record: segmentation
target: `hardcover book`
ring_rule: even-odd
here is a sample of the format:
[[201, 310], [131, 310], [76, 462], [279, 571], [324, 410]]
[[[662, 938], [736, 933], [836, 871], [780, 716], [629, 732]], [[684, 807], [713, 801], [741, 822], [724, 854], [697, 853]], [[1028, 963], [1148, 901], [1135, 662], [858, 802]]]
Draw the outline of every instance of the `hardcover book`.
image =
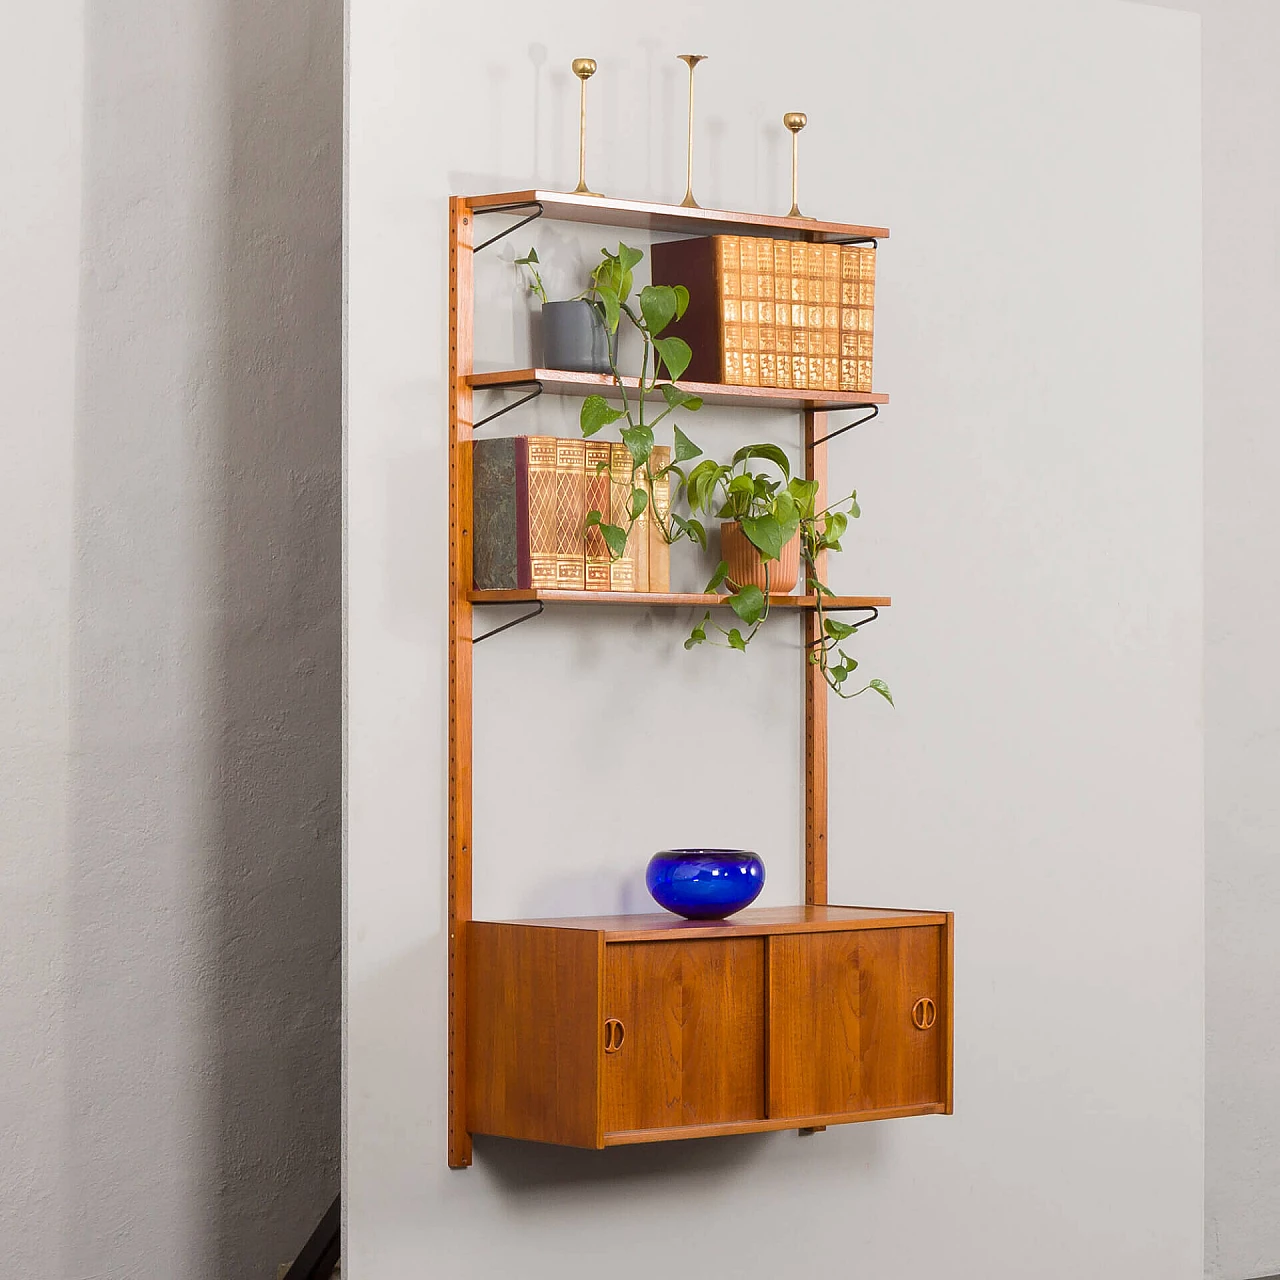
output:
[[556, 585], [559, 590], [585, 590], [585, 439], [557, 438], [556, 443]]
[[[632, 457], [626, 445], [615, 441], [611, 446], [611, 497], [612, 523], [625, 529], [628, 523], [628, 507], [632, 485]], [[623, 556], [611, 561], [610, 570], [611, 578], [610, 589], [614, 591], [634, 591], [636, 587], [636, 535], [633, 527], [627, 543]]]
[[[646, 592], [650, 590], [650, 538], [651, 514], [646, 503], [645, 509], [635, 521], [628, 540], [629, 552], [634, 545], [634, 590]], [[641, 467], [634, 473], [634, 484], [636, 488], [647, 490], [647, 467]]]
[[473, 440], [472, 583], [476, 590], [550, 588], [556, 586], [555, 529], [555, 438], [543, 436]]
[[661, 531], [666, 524], [670, 509], [671, 477], [660, 473], [671, 463], [671, 449], [667, 446], [654, 446], [649, 457], [654, 476], [652, 486], [653, 516], [648, 526], [649, 546], [648, 561], [649, 591], [666, 593], [670, 591], [670, 548]]
[[[609, 441], [588, 440], [585, 444], [585, 510], [588, 515], [593, 511], [599, 511], [604, 521], [611, 522], [612, 514], [610, 484], [611, 446]], [[608, 547], [599, 528], [594, 526], [585, 531], [585, 586], [587, 591], [607, 591], [611, 589], [611, 558]]]

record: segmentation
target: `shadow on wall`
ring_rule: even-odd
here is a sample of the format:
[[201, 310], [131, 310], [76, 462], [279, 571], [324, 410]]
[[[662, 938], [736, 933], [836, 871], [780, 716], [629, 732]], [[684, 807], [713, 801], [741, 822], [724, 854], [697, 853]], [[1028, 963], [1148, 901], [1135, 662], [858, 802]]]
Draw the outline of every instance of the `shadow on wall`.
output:
[[61, 1144], [69, 1214], [61, 1251], [65, 1273], [256, 1280], [295, 1255], [338, 1190], [340, 1137], [341, 379], [342, 0], [89, 0], [86, 41], [85, 189], [76, 437], [72, 845], [67, 887], [68, 1093]]

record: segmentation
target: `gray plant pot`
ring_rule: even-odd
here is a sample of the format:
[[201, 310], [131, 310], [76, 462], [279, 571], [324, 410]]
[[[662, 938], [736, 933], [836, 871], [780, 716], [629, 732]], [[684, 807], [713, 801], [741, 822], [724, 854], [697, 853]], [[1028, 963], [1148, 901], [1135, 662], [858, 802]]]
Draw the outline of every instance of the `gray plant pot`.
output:
[[547, 369], [607, 374], [611, 372], [609, 334], [599, 314], [585, 299], [545, 303], [542, 308], [543, 367]]

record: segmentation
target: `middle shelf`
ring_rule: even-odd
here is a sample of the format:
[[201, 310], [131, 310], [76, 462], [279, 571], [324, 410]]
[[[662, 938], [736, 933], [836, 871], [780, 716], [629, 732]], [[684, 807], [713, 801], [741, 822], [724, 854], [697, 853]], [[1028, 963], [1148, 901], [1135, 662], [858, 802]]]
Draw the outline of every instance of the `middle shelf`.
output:
[[[890, 397], [885, 393], [807, 389], [803, 390], [765, 386], [752, 386], [694, 382], [681, 379], [677, 383], [681, 390], [700, 397], [708, 404], [827, 411], [887, 404]], [[617, 398], [619, 394], [612, 375], [530, 368], [470, 374], [465, 381], [475, 390], [540, 385], [544, 392], [566, 395], [600, 394], [608, 398]], [[626, 375], [622, 380], [628, 392], [638, 388], [638, 378]]]
[[[468, 600], [473, 604], [547, 603], [692, 607], [708, 608], [729, 606], [729, 598], [725, 595], [697, 593], [587, 591], [535, 588], [531, 589], [475, 590], [468, 591]], [[893, 600], [886, 596], [832, 596], [824, 601], [824, 610], [833, 611], [852, 609], [877, 609], [891, 606]], [[770, 608], [814, 609], [817, 605], [817, 595], [770, 594]]]

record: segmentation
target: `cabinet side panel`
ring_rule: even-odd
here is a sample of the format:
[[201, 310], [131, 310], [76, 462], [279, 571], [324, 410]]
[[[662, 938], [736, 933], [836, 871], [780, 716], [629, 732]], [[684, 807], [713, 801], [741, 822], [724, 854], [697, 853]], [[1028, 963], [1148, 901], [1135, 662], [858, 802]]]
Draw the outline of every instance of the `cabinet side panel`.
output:
[[584, 1147], [599, 1147], [599, 1006], [601, 935], [595, 932], [473, 922], [468, 935], [468, 1016], [469, 1128], [472, 1132]]
[[721, 940], [608, 944], [606, 948], [604, 1017], [622, 1023], [622, 1047], [605, 1055], [603, 1070], [603, 1129], [608, 1132], [763, 1119], [764, 1053], [764, 939], [750, 937]]
[[[860, 934], [858, 962], [860, 984], [862, 1109], [888, 1108], [945, 1103], [944, 1055], [949, 1017], [944, 979], [947, 932], [945, 927], [932, 926], [868, 931]], [[928, 1001], [913, 1015], [919, 1001]]]
[[768, 1116], [774, 1118], [848, 1113], [861, 1109], [860, 1052], [861, 1023], [858, 966], [859, 932], [791, 934], [769, 937], [768, 992]]

